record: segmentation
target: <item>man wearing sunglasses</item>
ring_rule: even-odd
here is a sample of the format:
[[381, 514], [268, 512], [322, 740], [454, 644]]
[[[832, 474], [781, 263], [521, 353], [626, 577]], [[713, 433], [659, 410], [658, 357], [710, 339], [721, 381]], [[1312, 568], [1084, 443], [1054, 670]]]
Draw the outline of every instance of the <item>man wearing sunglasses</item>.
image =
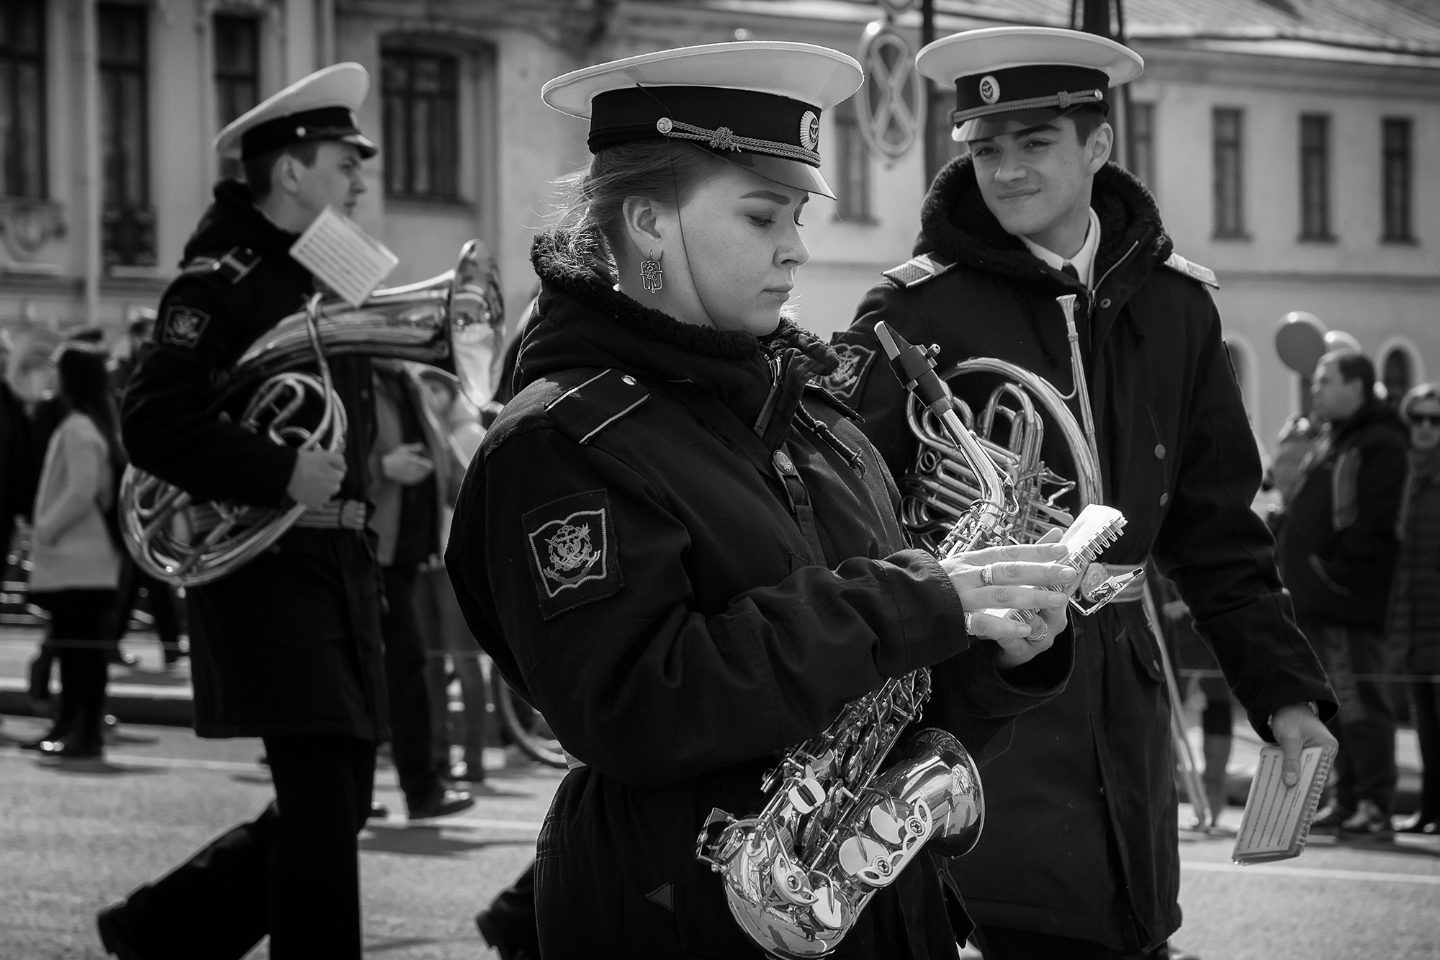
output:
[[1375, 367], [1364, 354], [1346, 350], [1327, 353], [1318, 361], [1312, 382], [1313, 413], [1325, 428], [1303, 463], [1279, 536], [1280, 567], [1302, 629], [1326, 666], [1340, 706], [1330, 725], [1339, 742], [1334, 800], [1319, 814], [1311, 829], [1356, 837], [1386, 838], [1394, 834], [1389, 814], [1397, 780], [1395, 756], [1396, 716], [1385, 684], [1364, 677], [1390, 672], [1394, 656], [1384, 632], [1386, 606], [1398, 553], [1396, 525], [1405, 480], [1408, 433], [1402, 420], [1374, 393]]

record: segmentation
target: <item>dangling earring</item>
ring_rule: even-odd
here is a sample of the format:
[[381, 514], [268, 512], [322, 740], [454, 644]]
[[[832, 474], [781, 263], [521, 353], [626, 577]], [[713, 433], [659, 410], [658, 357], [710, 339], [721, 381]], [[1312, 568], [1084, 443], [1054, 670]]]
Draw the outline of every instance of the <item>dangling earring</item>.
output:
[[[653, 259], [648, 258], [641, 261], [640, 269], [643, 288], [652, 295], [663, 288], [663, 275], [659, 258]], [[663, 251], [658, 256], [663, 258]]]

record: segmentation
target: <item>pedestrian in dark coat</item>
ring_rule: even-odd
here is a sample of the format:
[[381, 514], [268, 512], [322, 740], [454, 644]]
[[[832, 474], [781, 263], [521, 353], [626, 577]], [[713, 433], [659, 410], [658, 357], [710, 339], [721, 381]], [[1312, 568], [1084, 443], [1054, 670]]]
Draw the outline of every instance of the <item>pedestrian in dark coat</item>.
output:
[[[546, 86], [550, 104], [591, 117], [592, 170], [576, 187], [583, 201], [578, 227], [537, 238], [531, 258], [543, 288], [515, 373], [520, 391], [494, 422], [462, 485], [445, 562], [471, 630], [515, 689], [539, 708], [576, 763], [559, 788], [538, 841], [535, 881], [541, 954], [549, 960], [604, 957], [761, 957], [728, 911], [722, 881], [696, 855], [696, 838], [714, 807], [748, 816], [763, 807], [761, 777], [779, 753], [824, 730], [848, 700], [928, 664], [937, 690], [921, 722], [950, 729], [977, 753], [1019, 712], [1055, 694], [1072, 658], [1061, 595], [1026, 587], [984, 587], [978, 565], [1015, 549], [1017, 583], [1063, 583], [1051, 546], [982, 550], [942, 563], [905, 543], [890, 475], [843, 408], [808, 383], [835, 362], [827, 346], [780, 318], [796, 269], [809, 257], [798, 235], [800, 209], [811, 190], [829, 190], [809, 161], [819, 112], [859, 86], [859, 66], [840, 53], [806, 45], [764, 46], [740, 43], [667, 51], [569, 75]], [[951, 957], [969, 927], [960, 911], [949, 912], [937, 871], [922, 856], [870, 901], [834, 957]], [[1042, 610], [1037, 628], [972, 612], [998, 600]], [[677, 79], [726, 73], [750, 88], [666, 86], [666, 70]], [[738, 157], [661, 135], [677, 129], [746, 148]], [[805, 91], [757, 94], [751, 84], [783, 86], [782, 73]]]
[[1340, 741], [1334, 798], [1317, 816], [1313, 829], [1385, 837], [1393, 832], [1390, 815], [1398, 774], [1395, 756], [1396, 715], [1389, 684], [1374, 675], [1392, 673], [1399, 665], [1401, 646], [1383, 631], [1399, 547], [1396, 531], [1405, 480], [1408, 437], [1404, 423], [1388, 405], [1374, 395], [1374, 366], [1364, 355], [1343, 349], [1322, 356], [1312, 379], [1312, 405], [1316, 418], [1325, 425], [1302, 465], [1279, 532], [1281, 569], [1302, 627], [1325, 664], [1341, 706], [1331, 725]]
[[[922, 72], [961, 91], [955, 123], [970, 152], [941, 169], [922, 205], [916, 255], [866, 294], [851, 328], [833, 339], [845, 365], [827, 382], [864, 415], [864, 428], [896, 475], [913, 472], [918, 445], [905, 420], [906, 395], [877, 361], [876, 322], [885, 321], [913, 343], [938, 345], [940, 369], [974, 357], [998, 358], [1037, 374], [1068, 395], [1076, 382], [1059, 295], [1076, 296], [1078, 339], [1093, 415], [1103, 502], [1122, 511], [1129, 525], [1101, 560], [1134, 567], [1150, 556], [1177, 587], [1257, 732], [1296, 759], [1302, 743], [1331, 741], [1308, 702], [1333, 713], [1323, 673], [1295, 623], [1274, 565], [1271, 536], [1249, 507], [1262, 475], [1257, 451], [1222, 339], [1210, 272], [1175, 256], [1152, 197], [1132, 175], [1107, 160], [1113, 134], [1092, 93], [1139, 73], [1139, 57], [1115, 43], [1073, 32], [1004, 27], [1010, 43], [1033, 48], [1033, 65], [993, 72], [985, 65], [995, 30], [958, 34], [921, 53]], [[989, 958], [1118, 956], [1160, 945], [1181, 923], [1174, 756], [1161, 660], [1141, 603], [1121, 602], [1075, 622], [1077, 667], [1064, 694], [1017, 719], [1008, 751], [984, 770], [988, 805], [995, 813], [975, 852], [951, 862]], [[1047, 413], [1043, 462], [1065, 477], [1076, 478], [1071, 452]], [[999, 377], [972, 377], [955, 383], [959, 397], [979, 412]], [[1032, 101], [1035, 108], [1016, 111], [1007, 98]]]
[[348, 214], [365, 188], [359, 165], [376, 150], [355, 128], [353, 116], [369, 84], [363, 67], [341, 63], [307, 77], [266, 101], [222, 131], [216, 148], [239, 147], [248, 184], [225, 180], [185, 249], [182, 272], [162, 296], [154, 339], [146, 345], [124, 397], [124, 438], [136, 466], [184, 489], [197, 501], [218, 500], [263, 508], [305, 504], [307, 511], [273, 547], [221, 579], [187, 589], [196, 731], [202, 737], [262, 737], [277, 797], [257, 819], [228, 831], [177, 868], [100, 913], [100, 928], [107, 950], [147, 958], [240, 958], [268, 933], [272, 958], [360, 957], [361, 935], [357, 835], [370, 811], [376, 746], [388, 736], [380, 625], [379, 573], [365, 529], [368, 457], [374, 433], [371, 362], [364, 357], [330, 358], [329, 368], [348, 417], [344, 454], [279, 445], [238, 423], [252, 386], [230, 382], [235, 363], [277, 322], [303, 308], [317, 281], [288, 251], [299, 235], [328, 205]]
[[1405, 651], [1404, 668], [1415, 677], [1408, 685], [1412, 718], [1419, 745], [1422, 770], [1419, 811], [1399, 830], [1410, 833], [1440, 834], [1440, 684], [1435, 681], [1440, 675], [1440, 385], [1425, 383], [1412, 388], [1402, 400], [1398, 411], [1409, 424], [1411, 437], [1406, 484], [1397, 531], [1400, 538], [1400, 550], [1386, 630]]
[[38, 477], [38, 466], [33, 451], [29, 419], [23, 403], [12, 388], [8, 378], [12, 348], [9, 331], [0, 328], [0, 574], [3, 574], [17, 516], [29, 516]]

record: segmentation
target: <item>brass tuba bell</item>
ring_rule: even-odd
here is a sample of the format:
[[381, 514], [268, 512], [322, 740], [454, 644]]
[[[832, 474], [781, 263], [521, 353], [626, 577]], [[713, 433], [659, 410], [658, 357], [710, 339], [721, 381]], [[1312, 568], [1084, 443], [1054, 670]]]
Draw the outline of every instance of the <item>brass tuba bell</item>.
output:
[[[230, 409], [248, 396], [240, 424], [277, 442], [303, 449], [343, 450], [347, 414], [331, 384], [326, 357], [358, 355], [424, 364], [453, 374], [467, 398], [477, 406], [486, 404], [495, 392], [503, 359], [504, 311], [496, 267], [477, 239], [463, 245], [454, 269], [422, 282], [377, 290], [357, 308], [342, 300], [311, 299], [306, 308], [281, 320], [243, 354], [232, 370], [216, 409]], [[270, 509], [218, 502], [195, 502], [184, 490], [131, 466], [121, 483], [119, 512], [125, 544], [139, 566], [152, 576], [176, 586], [197, 586], [225, 577], [274, 544], [304, 512], [303, 504]], [[297, 424], [295, 415], [317, 397], [324, 409], [313, 427]], [[318, 366], [316, 374], [298, 368]]]

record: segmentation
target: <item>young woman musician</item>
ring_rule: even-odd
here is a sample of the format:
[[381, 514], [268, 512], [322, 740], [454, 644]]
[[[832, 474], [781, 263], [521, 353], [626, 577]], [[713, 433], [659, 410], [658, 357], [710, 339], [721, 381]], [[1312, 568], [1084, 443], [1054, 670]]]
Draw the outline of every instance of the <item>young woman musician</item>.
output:
[[[811, 382], [838, 363], [831, 350], [785, 316], [797, 269], [809, 258], [799, 230], [810, 194], [831, 195], [819, 169], [820, 115], [860, 86], [859, 64], [834, 50], [797, 43], [752, 42], [669, 50], [576, 71], [546, 84], [544, 100], [564, 113], [590, 119], [591, 168], [572, 181], [561, 227], [536, 239], [531, 259], [544, 286], [517, 362], [516, 395], [489, 432], [461, 490], [446, 562], [471, 629], [515, 688], [540, 708], [576, 762], [559, 790], [537, 844], [536, 895], [544, 957], [760, 957], [760, 951], [729, 915], [720, 879], [696, 859], [696, 838], [712, 808], [751, 813], [762, 807], [761, 778], [778, 753], [824, 730], [847, 702], [917, 668], [932, 665], [935, 689], [924, 722], [950, 729], [977, 755], [1013, 715], [1056, 694], [1072, 662], [1063, 593], [1041, 588], [1071, 583], [1054, 545], [985, 548], [945, 562], [909, 547], [898, 523], [892, 478], [846, 410]], [[925, 860], [874, 897], [834, 957], [951, 957], [968, 930], [962, 912], [947, 912], [938, 873]], [[1034, 608], [1043, 614], [1034, 628], [978, 612], [989, 607]]]

